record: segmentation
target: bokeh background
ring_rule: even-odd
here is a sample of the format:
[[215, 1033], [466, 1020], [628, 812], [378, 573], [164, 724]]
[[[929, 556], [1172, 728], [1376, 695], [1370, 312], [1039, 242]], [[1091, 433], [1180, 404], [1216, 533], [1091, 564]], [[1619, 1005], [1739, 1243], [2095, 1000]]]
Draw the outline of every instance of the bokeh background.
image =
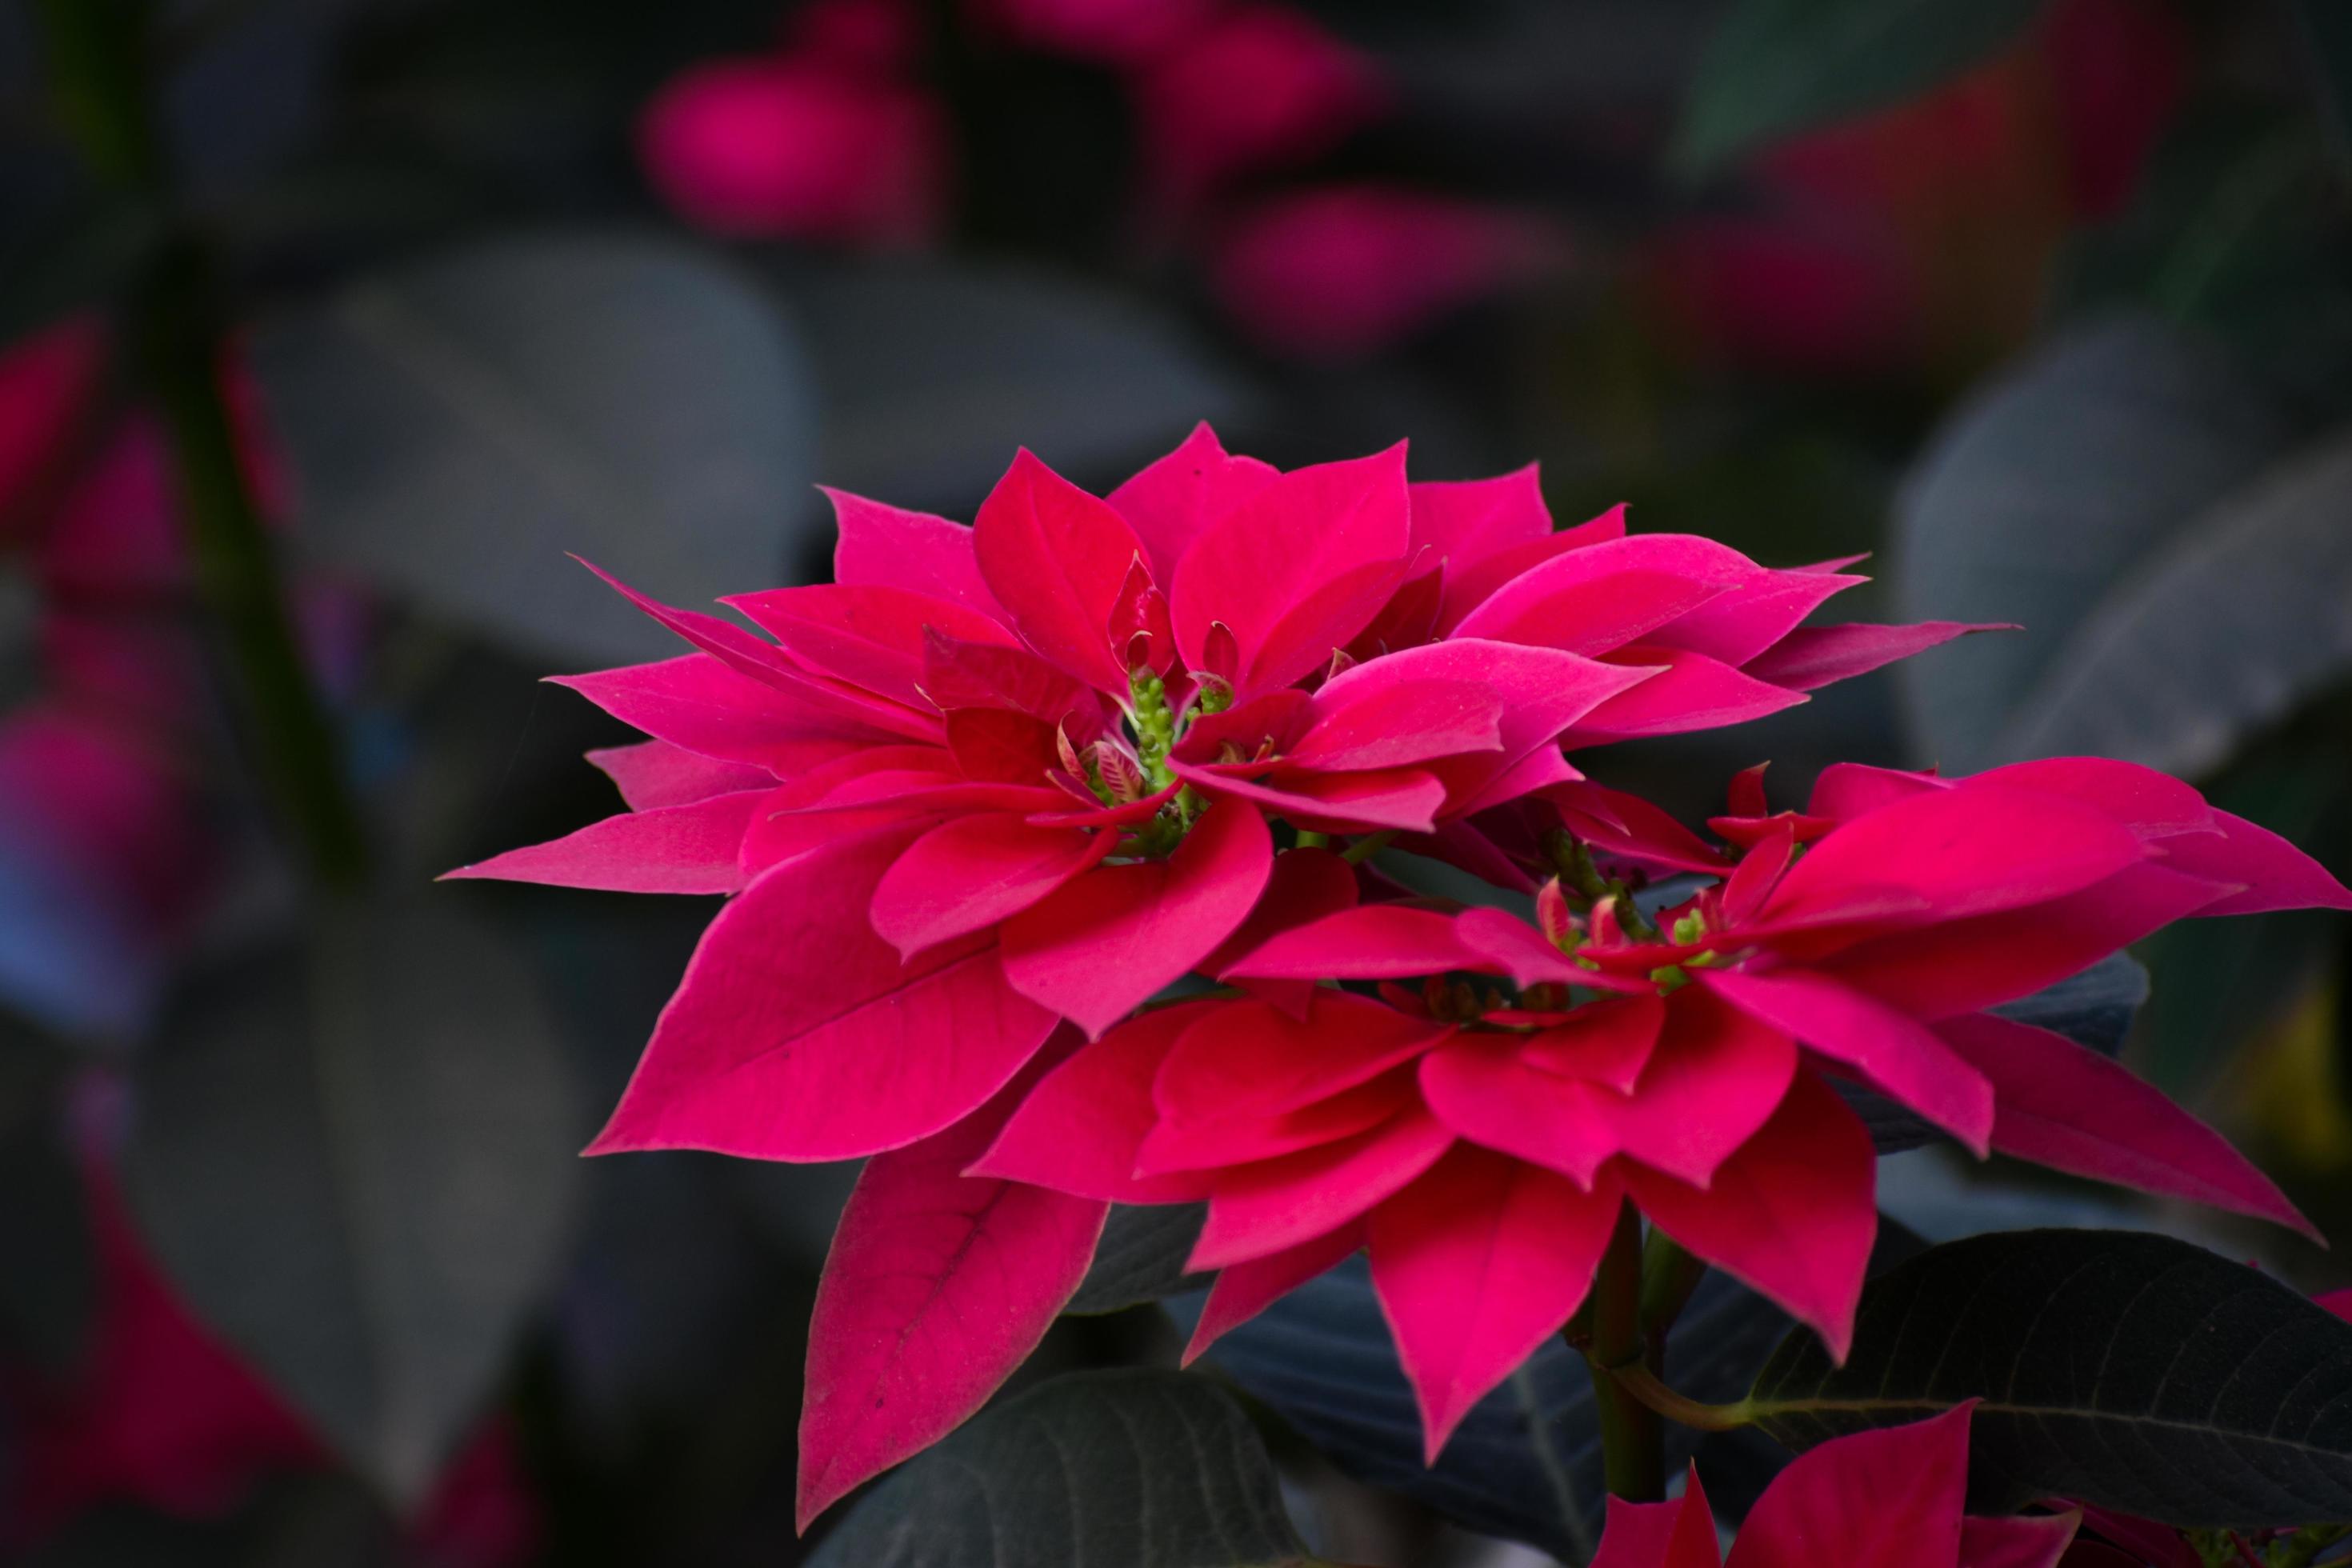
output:
[[[2352, 9], [2328, 0], [17, 0], [0, 15], [0, 1559], [50, 1564], [779, 1564], [798, 1561], [789, 1500], [803, 1321], [847, 1173], [659, 1154], [582, 1162], [710, 906], [429, 879], [612, 808], [583, 752], [627, 736], [544, 676], [665, 654], [665, 637], [565, 557], [574, 552], [677, 603], [824, 575], [829, 484], [965, 519], [1019, 444], [1101, 491], [1208, 417], [1231, 446], [1289, 466], [1410, 441], [1416, 478], [1470, 478], [1535, 463], [1563, 525], [1627, 500], [1637, 530], [1707, 532], [1777, 565], [1873, 552], [1856, 617], [2018, 621], [1742, 729], [1594, 757], [1593, 773], [1702, 816], [1734, 770], [1769, 758], [1780, 805], [1833, 758], [1969, 770], [2033, 752], [2104, 752], [2166, 767], [2352, 871]], [[2160, 938], [2127, 1059], [2236, 1135], [2337, 1237], [2352, 1237], [2347, 921], [2293, 914]], [[1527, 1563], [1349, 1481], [1268, 1417], [1303, 1521], [1331, 1556], [1365, 1564]], [[1923, 1152], [1888, 1163], [1888, 1206], [1916, 1229], [2170, 1217]], [[1150, 1307], [1057, 1329], [1044, 1368], [1169, 1358], [1170, 1330]], [[2191, 1230], [2316, 1288], [2344, 1268], [2273, 1237]]]

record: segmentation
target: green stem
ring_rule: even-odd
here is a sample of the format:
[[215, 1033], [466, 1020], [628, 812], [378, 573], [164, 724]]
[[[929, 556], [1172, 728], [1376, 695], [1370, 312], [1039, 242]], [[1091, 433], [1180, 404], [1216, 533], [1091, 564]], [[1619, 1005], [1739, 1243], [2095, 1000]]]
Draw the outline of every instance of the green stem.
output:
[[1360, 865], [1387, 847], [1396, 837], [1396, 830], [1382, 830], [1352, 840], [1341, 855], [1341, 858], [1349, 864]]
[[1644, 1363], [1652, 1373], [1663, 1377], [1668, 1337], [1708, 1267], [1660, 1229], [1653, 1228], [1645, 1244], [1640, 1306], [1640, 1325], [1645, 1351]]
[[1317, 848], [1327, 847], [1329, 842], [1328, 835], [1318, 831], [1300, 829], [1296, 833], [1295, 847], [1302, 848]]
[[[315, 874], [329, 886], [352, 886], [363, 876], [365, 851], [359, 818], [341, 776], [332, 727], [310, 682], [267, 532], [243, 468], [235, 426], [219, 382], [225, 338], [217, 280], [205, 248], [184, 226], [150, 259], [129, 303], [131, 342], [168, 435], [183, 503], [180, 511], [201, 598], [242, 688], [243, 710], [262, 770], [302, 843]], [[163, 204], [172, 200], [167, 163], [150, 116], [144, 56], [144, 0], [39, 0], [52, 71], [66, 118], [94, 170], [110, 183]]]
[[1592, 1290], [1589, 1341], [1582, 1347], [1592, 1381], [1602, 1443], [1606, 1487], [1612, 1494], [1639, 1502], [1662, 1500], [1664, 1490], [1664, 1433], [1658, 1415], [1632, 1395], [1618, 1379], [1626, 1369], [1640, 1370], [1643, 1355], [1640, 1327], [1643, 1241], [1639, 1213], [1629, 1203], [1622, 1207], [1616, 1228], [1598, 1270]]
[[1710, 1432], [1733, 1430], [1754, 1423], [1754, 1409], [1745, 1402], [1729, 1405], [1710, 1405], [1690, 1398], [1671, 1388], [1644, 1364], [1637, 1363], [1617, 1369], [1612, 1375], [1622, 1391], [1649, 1411], [1685, 1426]]
[[2352, 1524], [2312, 1525], [2300, 1531], [2288, 1542], [2274, 1551], [2273, 1563], [2280, 1568], [2306, 1568], [2326, 1550], [2352, 1535]]

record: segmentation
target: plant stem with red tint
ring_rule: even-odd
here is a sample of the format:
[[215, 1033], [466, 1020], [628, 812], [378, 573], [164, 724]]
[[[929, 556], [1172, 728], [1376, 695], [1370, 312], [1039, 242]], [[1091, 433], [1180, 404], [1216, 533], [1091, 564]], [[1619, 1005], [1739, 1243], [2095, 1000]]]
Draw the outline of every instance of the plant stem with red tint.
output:
[[[310, 679], [284, 597], [276, 562], [242, 461], [219, 377], [225, 339], [217, 279], [209, 254], [184, 225], [147, 261], [130, 300], [131, 334], [142, 374], [168, 430], [182, 495], [182, 518], [203, 601], [243, 688], [247, 721], [260, 764], [320, 881], [334, 887], [351, 887], [363, 876], [365, 851], [357, 815], [341, 775], [333, 731]], [[150, 7], [142, 0], [41, 0], [40, 11], [64, 117], [95, 173], [109, 183], [164, 209], [173, 202], [168, 160], [150, 116], [144, 55]]]

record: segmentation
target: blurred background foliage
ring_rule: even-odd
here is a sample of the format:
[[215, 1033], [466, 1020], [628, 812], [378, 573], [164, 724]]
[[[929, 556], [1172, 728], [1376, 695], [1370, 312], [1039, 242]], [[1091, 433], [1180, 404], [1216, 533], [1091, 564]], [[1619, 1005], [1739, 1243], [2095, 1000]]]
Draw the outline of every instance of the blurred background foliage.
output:
[[[1709, 532], [1776, 564], [1875, 552], [1865, 616], [2021, 622], [1756, 725], [1591, 758], [1596, 774], [1703, 816], [1733, 770], [1769, 757], [1784, 804], [1833, 758], [1970, 770], [2030, 753], [2101, 752], [2169, 768], [2352, 874], [2352, 10], [2317, 0], [13, 0], [0, 13], [0, 1556], [44, 1563], [785, 1563], [802, 1324], [847, 1173], [670, 1154], [579, 1163], [709, 910], [702, 903], [428, 882], [437, 870], [600, 815], [610, 787], [578, 754], [625, 737], [540, 675], [665, 654], [665, 638], [563, 556], [575, 552], [675, 602], [824, 574], [830, 538], [819, 482], [965, 517], [1018, 444], [1102, 490], [1207, 416], [1233, 447], [1290, 465], [1411, 440], [1419, 478], [1469, 478], [1535, 461], [1563, 523], [1628, 500], [1639, 529]], [[2352, 946], [2344, 919], [2289, 914], [2165, 935], [2127, 1059], [2248, 1143], [2327, 1230], [2352, 1236]], [[1444, 1518], [1575, 1551], [1577, 1531], [1507, 1496], [1508, 1458], [1393, 1496], [1342, 1481], [1241, 1344], [1235, 1363], [1318, 1551], [1356, 1563], [1506, 1562]], [[1034, 1372], [1172, 1358], [1172, 1330], [1153, 1306], [1066, 1322]], [[1889, 1166], [1889, 1208], [1935, 1236], [1972, 1173]], [[1999, 1223], [2084, 1213], [2077, 1195], [2006, 1187]], [[2281, 1248], [2265, 1257], [2306, 1286], [2341, 1282], [2340, 1267]]]

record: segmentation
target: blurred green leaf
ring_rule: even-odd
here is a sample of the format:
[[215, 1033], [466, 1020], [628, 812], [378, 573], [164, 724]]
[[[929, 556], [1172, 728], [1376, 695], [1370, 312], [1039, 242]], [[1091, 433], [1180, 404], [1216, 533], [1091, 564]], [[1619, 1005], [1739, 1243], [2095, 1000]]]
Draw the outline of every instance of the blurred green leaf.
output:
[[1080, 475], [1154, 457], [1175, 444], [1195, 421], [1234, 419], [1251, 402], [1244, 389], [1172, 323], [1131, 300], [1068, 277], [1014, 268], [866, 264], [854, 270], [813, 271], [789, 280], [824, 399], [824, 481], [904, 505], [932, 505], [966, 518], [1023, 445], [1066, 472]]
[[11, 1116], [0, 1108], [0, 1256], [9, 1262], [0, 1272], [0, 1342], [48, 1373], [66, 1373], [79, 1366], [99, 1298], [98, 1266], [83, 1184], [55, 1117], [46, 1105], [31, 1114]]
[[53, 205], [34, 222], [13, 225], [0, 242], [0, 341], [10, 340], [78, 310], [104, 309], [109, 299], [125, 289], [167, 232], [164, 215], [152, 201], [111, 193], [78, 193]]
[[2352, 430], [2338, 432], [2271, 467], [2189, 520], [2179, 533], [2140, 560], [2068, 636], [2050, 675], [2007, 721], [2007, 749], [2023, 755], [2088, 753], [2123, 757], [2181, 773], [2197, 773], [2224, 763], [2249, 733], [2283, 718], [2352, 667]]
[[1678, 168], [1691, 175], [1715, 172], [1767, 142], [1902, 100], [1988, 58], [2015, 38], [2041, 9], [2041, 0], [1736, 0], [1706, 47], [1692, 86], [1671, 158]]
[[1066, 1375], [994, 1407], [890, 1476], [862, 1500], [811, 1561], [818, 1568], [993, 1568], [1051, 1563], [1056, 1568], [1269, 1568], [1306, 1563], [1304, 1550], [1285, 1512], [1272, 1463], [1246, 1419], [1229, 1397], [1204, 1379], [1163, 1372], [1127, 1371]]
[[317, 563], [366, 579], [440, 615], [542, 655], [572, 659], [646, 658], [672, 651], [675, 641], [564, 556], [576, 552], [657, 596], [693, 604], [779, 581], [796, 528], [811, 522], [814, 407], [800, 353], [779, 311], [742, 278], [698, 250], [653, 239], [603, 236], [488, 241], [350, 285], [320, 307], [259, 330], [252, 354], [296, 481], [299, 543]]
[[494, 927], [445, 889], [409, 902], [326, 907], [314, 914], [301, 942], [259, 952], [202, 975], [175, 1006], [135, 1078], [136, 1116], [124, 1159], [125, 1189], [149, 1244], [199, 1314], [253, 1362], [354, 1466], [396, 1499], [414, 1500], [498, 1377], [513, 1337], [562, 1253], [581, 1128], [572, 1082], [528, 969]]
[[2343, 369], [2352, 354], [2352, 219], [2310, 119], [2273, 101], [2219, 95], [2197, 101], [2166, 132], [2126, 213], [2077, 238], [2068, 258], [2060, 304], [2063, 313], [2134, 306], [2219, 335], [2270, 385], [2315, 408], [2352, 413]]
[[2325, 573], [2348, 553], [2339, 515], [2325, 510], [2343, 479], [2340, 456], [2261, 477], [2292, 441], [2289, 422], [2225, 354], [2159, 321], [2111, 318], [2061, 337], [1961, 410], [1915, 468], [1898, 511], [1894, 581], [1903, 617], [2023, 622], [2024, 630], [1976, 638], [1950, 658], [1914, 661], [1902, 671], [1925, 758], [1958, 772], [2053, 751], [2109, 752], [2159, 765], [2197, 767], [2221, 760], [2242, 725], [2275, 715], [2345, 632], [2341, 586], [2328, 598]]
[[84, 1512], [24, 1558], [25, 1568], [241, 1568], [242, 1542], [236, 1531], [173, 1518], [155, 1512], [110, 1505]]
[[2352, 11], [2336, 0], [2292, 0], [2292, 9], [2300, 30], [2299, 38], [2319, 109], [2339, 160], [2352, 164]]

